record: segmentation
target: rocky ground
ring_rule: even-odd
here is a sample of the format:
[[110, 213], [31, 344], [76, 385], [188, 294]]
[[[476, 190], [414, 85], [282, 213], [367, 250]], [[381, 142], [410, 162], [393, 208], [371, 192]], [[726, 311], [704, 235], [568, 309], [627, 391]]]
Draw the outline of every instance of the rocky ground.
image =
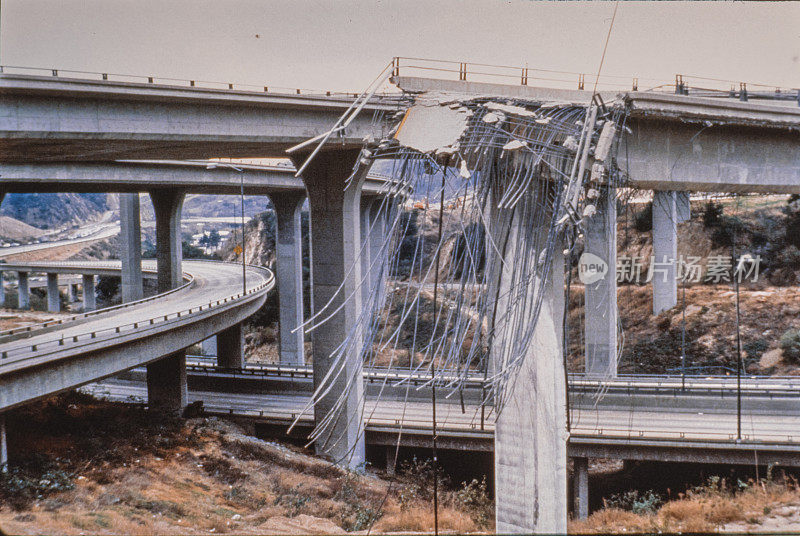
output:
[[[399, 477], [387, 477], [368, 468], [365, 472], [347, 472], [297, 447], [256, 439], [234, 424], [210, 418], [164, 419], [133, 406], [103, 402], [78, 394], [66, 394], [13, 411], [8, 418], [11, 469], [0, 477], [0, 532], [22, 534], [166, 534], [229, 533], [254, 534], [365, 533], [431, 531], [433, 527], [430, 466], [423, 463], [410, 464]], [[491, 529], [492, 504], [480, 482], [455, 487], [442, 480], [440, 526], [443, 531], [463, 533]]]

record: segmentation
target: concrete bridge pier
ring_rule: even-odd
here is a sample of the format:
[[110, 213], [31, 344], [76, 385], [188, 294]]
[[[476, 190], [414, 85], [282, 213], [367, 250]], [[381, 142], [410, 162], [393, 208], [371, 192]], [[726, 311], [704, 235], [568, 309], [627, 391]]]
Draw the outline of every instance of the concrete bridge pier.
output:
[[5, 287], [5, 283], [4, 272], [0, 270], [0, 308], [5, 307], [5, 291], [6, 293]]
[[46, 291], [48, 308], [48, 312], [60, 312], [61, 308], [60, 297], [60, 293], [58, 283], [58, 275], [55, 273], [47, 273], [47, 286]]
[[[533, 193], [527, 193], [532, 199], [521, 199], [514, 209], [494, 209], [493, 236], [504, 228], [508, 234], [500, 243], [505, 243], [502, 266], [496, 256], [493, 263], [497, 279], [490, 287], [496, 289], [496, 316], [493, 320], [495, 332], [490, 350], [494, 373], [501, 373], [503, 363], [522, 352], [526, 355], [519, 368], [511, 373], [505, 388], [503, 406], [496, 423], [495, 440], [495, 478], [496, 506], [496, 529], [498, 533], [565, 533], [567, 526], [567, 475], [566, 384], [562, 359], [562, 318], [564, 306], [563, 257], [560, 244], [555, 247], [549, 279], [541, 283], [539, 258], [548, 236], [550, 219], [539, 214]], [[514, 339], [513, 328], [526, 329], [538, 291], [545, 292], [531, 342], [523, 349], [506, 342]], [[528, 281], [531, 270], [538, 271], [536, 278]], [[542, 221], [540, 228], [532, 228], [532, 222]]]
[[96, 302], [95, 275], [82, 275], [82, 281], [83, 307], [84, 312], [93, 311], [97, 308]]
[[575, 457], [573, 460], [573, 495], [574, 519], [586, 519], [589, 514], [589, 490], [588, 467], [588, 458], [584, 457]]
[[215, 335], [202, 341], [201, 346], [201, 354], [204, 356], [208, 356], [217, 357], [218, 349], [217, 336]]
[[243, 368], [245, 364], [244, 357], [244, 340], [242, 327], [242, 323], [238, 323], [222, 331], [216, 335], [217, 345], [217, 366], [224, 368]]
[[281, 364], [300, 365], [305, 364], [304, 343], [304, 328], [295, 329], [303, 323], [303, 279], [301, 211], [305, 198], [305, 193], [288, 193], [270, 194], [270, 199], [276, 212], [276, 280], [279, 303], [279, 355]]
[[[185, 192], [174, 190], [159, 190], [150, 193], [156, 217], [156, 248], [159, 292], [166, 292], [181, 285], [183, 280], [182, 263], [182, 244], [180, 228], [181, 211]], [[184, 349], [147, 365], [147, 377], [148, 403], [151, 409], [164, 412], [180, 413], [187, 404], [186, 350]]]
[[[319, 422], [334, 409], [340, 396], [345, 397], [339, 408], [339, 417], [315, 444], [317, 452], [327, 455], [337, 463], [355, 468], [365, 461], [364, 439], [361, 433], [363, 387], [361, 354], [363, 338], [357, 330], [359, 317], [362, 310], [360, 282], [361, 278], [360, 247], [360, 194], [366, 170], [347, 182], [360, 153], [359, 149], [319, 152], [304, 172], [303, 179], [308, 193], [312, 228], [313, 300], [319, 320], [327, 319], [313, 331], [312, 341], [315, 387], [319, 387], [334, 364], [333, 356], [344, 342], [346, 360], [331, 389], [315, 406], [315, 421]], [[298, 155], [294, 161], [295, 166], [302, 166], [306, 155]]]
[[585, 297], [585, 373], [598, 376], [617, 376], [617, 326], [618, 322], [616, 266], [617, 222], [616, 192], [614, 188], [604, 187], [598, 200], [596, 214], [586, 219], [584, 232], [585, 240], [584, 252], [598, 257], [607, 264], [605, 272], [599, 280], [584, 285]]
[[677, 305], [677, 224], [679, 220], [677, 191], [654, 191], [652, 214], [652, 235], [653, 243], [654, 267], [651, 267], [653, 292], [653, 313], [656, 315]]
[[[360, 282], [362, 298], [362, 307], [367, 307], [370, 302], [371, 290], [372, 290], [371, 283], [370, 268], [372, 259], [370, 250], [371, 246], [370, 227], [371, 229], [371, 208], [373, 204], [379, 202], [377, 199], [362, 196], [360, 203], [360, 238], [361, 278]], [[363, 333], [365, 340], [368, 336], [369, 326], [367, 323]]]
[[0, 413], [0, 470], [4, 473], [8, 471], [8, 453], [7, 446], [6, 423], [5, 415]]
[[387, 236], [387, 218], [388, 204], [379, 199], [371, 204], [370, 213], [371, 228], [369, 233], [370, 239], [370, 257], [371, 261], [370, 274], [370, 286], [375, 292], [375, 302], [374, 311], [382, 310], [385, 300], [386, 294], [386, 284], [389, 248], [384, 246]]
[[169, 355], [147, 365], [147, 372], [146, 377], [148, 397], [148, 405], [151, 410], [167, 413], [179, 414], [188, 405], [188, 397], [186, 367], [186, 353], [184, 349], [173, 354]]
[[143, 290], [141, 244], [140, 200], [138, 193], [120, 193], [119, 197], [120, 215], [120, 249], [119, 254], [122, 266], [121, 277], [121, 288], [122, 300], [125, 303], [143, 299]]
[[30, 308], [30, 297], [29, 274], [26, 272], [18, 272], [18, 308], [24, 310]]
[[73, 283], [69, 283], [67, 287], [68, 291], [68, 297], [69, 303], [74, 303], [78, 301], [78, 294], [77, 285]]

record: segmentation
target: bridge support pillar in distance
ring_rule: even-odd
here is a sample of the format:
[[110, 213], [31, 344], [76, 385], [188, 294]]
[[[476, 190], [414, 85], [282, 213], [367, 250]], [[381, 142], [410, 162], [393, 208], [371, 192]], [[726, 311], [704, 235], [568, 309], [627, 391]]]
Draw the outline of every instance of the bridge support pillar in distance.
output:
[[146, 377], [147, 381], [148, 405], [150, 409], [167, 413], [180, 413], [188, 403], [187, 377], [186, 370], [186, 353], [184, 349], [147, 365], [147, 372]]
[[119, 197], [120, 213], [120, 249], [119, 254], [121, 261], [121, 287], [122, 301], [125, 303], [143, 299], [143, 293], [141, 242], [140, 201], [138, 193], [120, 193]]
[[657, 315], [677, 305], [677, 224], [679, 220], [677, 195], [676, 191], [654, 191], [652, 212], [653, 218], [652, 232], [654, 264], [651, 268], [652, 272], [653, 302], [653, 313]]
[[0, 308], [5, 307], [5, 283], [4, 272], [0, 270]]
[[588, 467], [588, 458], [584, 457], [575, 457], [573, 460], [573, 495], [574, 519], [586, 519], [589, 514], [589, 490]]
[[306, 194], [288, 193], [270, 194], [270, 199], [276, 212], [276, 258], [277, 286], [279, 305], [279, 358], [281, 364], [294, 365], [301, 365], [305, 363], [304, 343], [304, 330], [301, 326], [303, 322], [303, 270], [301, 216], [301, 211]]
[[68, 299], [69, 303], [74, 303], [78, 301], [78, 296], [77, 285], [73, 283], [69, 283], [67, 286], [68, 292]]
[[26, 272], [18, 272], [18, 308], [25, 310], [30, 308], [30, 297], [29, 274]]
[[7, 446], [6, 423], [5, 414], [0, 414], [0, 471], [4, 472], [4, 473], [8, 471], [8, 451]]
[[84, 312], [93, 311], [97, 308], [96, 302], [95, 275], [83, 275], [82, 280], [83, 308]]
[[[617, 327], [618, 321], [616, 265], [617, 230], [617, 210], [615, 188], [603, 187], [597, 203], [597, 212], [586, 220], [584, 253], [598, 257], [606, 264], [605, 273], [584, 271], [584, 278], [591, 277], [598, 280], [585, 279], [584, 283], [585, 299], [585, 373], [598, 376], [617, 376]], [[584, 255], [582, 262], [592, 263], [597, 260]]]
[[[565, 533], [567, 528], [567, 447], [565, 379], [562, 358], [562, 321], [564, 302], [564, 274], [562, 246], [560, 242], [554, 247], [550, 278], [542, 284], [539, 273], [528, 283], [529, 276], [520, 266], [537, 266], [541, 250], [547, 242], [549, 219], [533, 211], [541, 210], [537, 202], [520, 200], [515, 209], [494, 209], [490, 228], [505, 220], [507, 225], [497, 225], [500, 230], [508, 229], [508, 236], [500, 239], [507, 245], [502, 265], [495, 257], [490, 273], [497, 274], [495, 282], [488, 287], [494, 289], [497, 315], [493, 321], [495, 334], [490, 351], [495, 374], [501, 373], [501, 364], [510, 359], [513, 346], [504, 343], [514, 338], [514, 328], [527, 329], [537, 291], [543, 292], [540, 311], [521, 365], [508, 379], [503, 397], [504, 405], [496, 422], [495, 453], [496, 527], [497, 533]], [[536, 233], [528, 250], [520, 249], [525, 242], [519, 235]], [[547, 228], [531, 229], [531, 222], [543, 220]], [[525, 310], [517, 312], [510, 310], [514, 303], [524, 303]], [[521, 294], [526, 283], [528, 296], [523, 298]]]
[[389, 208], [389, 202], [378, 199], [373, 202], [370, 208], [370, 218], [371, 226], [369, 234], [370, 243], [369, 247], [371, 264], [370, 269], [370, 287], [375, 294], [374, 300], [375, 304], [374, 310], [379, 311], [383, 308], [386, 292], [386, 288], [388, 249], [384, 244], [387, 238], [387, 212]]
[[202, 341], [201, 346], [201, 354], [204, 356], [217, 357], [218, 353], [218, 340], [216, 335]]
[[242, 327], [242, 323], [238, 323], [218, 333], [216, 337], [217, 341], [217, 366], [224, 368], [235, 368], [239, 369], [244, 367], [244, 340]]
[[60, 312], [61, 308], [59, 287], [58, 284], [58, 275], [55, 273], [47, 273], [47, 285], [46, 289], [48, 312]]
[[[356, 150], [324, 151], [317, 154], [305, 170], [303, 179], [308, 193], [313, 236], [312, 245], [313, 301], [318, 320], [327, 320], [314, 330], [312, 340], [315, 388], [320, 386], [328, 373], [337, 363], [334, 356], [342, 344], [346, 344], [344, 361], [328, 392], [315, 406], [315, 422], [319, 423], [333, 410], [339, 411], [339, 416], [316, 442], [315, 446], [318, 453], [327, 455], [338, 464], [356, 468], [365, 461], [364, 439], [361, 433], [363, 385], [361, 352], [363, 340], [357, 329], [362, 308], [360, 287], [361, 267], [359, 255], [361, 241], [360, 226], [360, 193], [366, 170], [348, 182], [360, 152]], [[294, 161], [296, 167], [302, 166], [306, 155], [298, 155]], [[344, 397], [337, 409], [335, 407], [340, 397]]]
[[[370, 238], [371, 218], [370, 216], [372, 204], [378, 201], [373, 198], [362, 197], [360, 203], [360, 235], [361, 239], [360, 246], [361, 271], [359, 284], [361, 289], [361, 298], [362, 308], [370, 307], [370, 312], [372, 311], [370, 298], [372, 290], [371, 282], [370, 269], [372, 259], [370, 250], [371, 242]], [[363, 336], [365, 341], [369, 336], [369, 332], [372, 323], [368, 322], [364, 324]]]
[[[158, 292], [166, 292], [181, 285], [183, 276], [182, 269], [182, 247], [180, 223], [184, 192], [172, 190], [150, 192], [156, 218], [156, 238], [158, 281]], [[148, 403], [151, 409], [169, 413], [180, 413], [187, 404], [186, 353], [184, 349], [147, 365]]]

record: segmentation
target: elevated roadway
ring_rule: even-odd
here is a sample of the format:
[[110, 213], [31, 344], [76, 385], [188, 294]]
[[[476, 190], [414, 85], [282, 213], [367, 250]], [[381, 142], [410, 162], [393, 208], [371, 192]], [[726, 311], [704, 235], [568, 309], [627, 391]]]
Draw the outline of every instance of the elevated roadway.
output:
[[[242, 283], [242, 266], [237, 264], [203, 261], [184, 261], [184, 284], [166, 293], [127, 304], [24, 328], [0, 333], [0, 409], [7, 409], [29, 401], [104, 378], [135, 367], [153, 362], [164, 356], [177, 352], [218, 332], [241, 322], [261, 307], [274, 284], [274, 276], [268, 269], [247, 266], [247, 288], [245, 293]], [[64, 262], [49, 265], [34, 263], [20, 267], [44, 271], [61, 270], [65, 273], [88, 271], [95, 273], [120, 273], [120, 263]], [[144, 262], [144, 270], [155, 270], [155, 264]]]

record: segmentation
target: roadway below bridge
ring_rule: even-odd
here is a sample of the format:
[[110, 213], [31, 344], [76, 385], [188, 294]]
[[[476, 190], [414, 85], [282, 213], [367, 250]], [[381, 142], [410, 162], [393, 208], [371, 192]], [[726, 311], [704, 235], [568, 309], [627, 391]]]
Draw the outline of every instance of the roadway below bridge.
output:
[[[182, 350], [223, 330], [240, 323], [260, 308], [274, 285], [274, 275], [265, 268], [250, 266], [246, 268], [247, 287], [245, 292], [242, 280], [243, 275], [242, 264], [204, 261], [184, 261], [184, 283], [171, 291], [130, 303], [0, 333], [0, 409], [7, 409], [55, 393], [114, 375], [129, 369], [156, 361], [163, 357]], [[77, 261], [73, 262], [15, 264], [14, 269], [39, 272], [120, 274], [120, 262]], [[142, 266], [145, 271], [155, 271], [155, 263], [145, 261]]]

